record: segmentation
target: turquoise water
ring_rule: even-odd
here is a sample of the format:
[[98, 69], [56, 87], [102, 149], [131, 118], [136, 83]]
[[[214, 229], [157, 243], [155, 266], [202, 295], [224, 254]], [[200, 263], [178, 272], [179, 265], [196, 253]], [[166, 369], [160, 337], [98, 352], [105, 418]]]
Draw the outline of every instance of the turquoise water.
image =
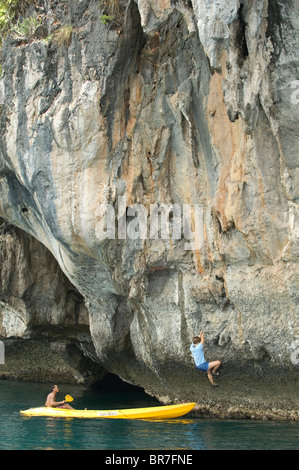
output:
[[[299, 424], [295, 422], [283, 422], [240, 420], [227, 421], [223, 420], [191, 419], [186, 418], [160, 421], [117, 420], [101, 419], [96, 420], [31, 417], [23, 417], [18, 410], [43, 405], [49, 388], [49, 384], [37, 384], [0, 380], [0, 427], [1, 433], [0, 450], [43, 450], [47, 449], [62, 450], [190, 450], [251, 450], [255, 449], [266, 450], [282, 449], [299, 450]], [[57, 399], [62, 400], [66, 394], [70, 394], [75, 398], [74, 407], [78, 408], [99, 409], [127, 408], [147, 406], [153, 406], [158, 403], [152, 398], [139, 391], [107, 390], [86, 390], [82, 387], [74, 386], [60, 385], [60, 392]]]

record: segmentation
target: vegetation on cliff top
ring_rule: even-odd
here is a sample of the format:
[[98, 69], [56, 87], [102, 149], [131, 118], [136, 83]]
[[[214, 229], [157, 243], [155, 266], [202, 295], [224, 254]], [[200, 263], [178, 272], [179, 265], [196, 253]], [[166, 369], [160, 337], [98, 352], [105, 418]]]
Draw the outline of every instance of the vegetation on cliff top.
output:
[[[42, 19], [38, 18], [36, 15], [24, 18], [26, 11], [30, 5], [34, 5], [38, 6], [37, 0], [0, 0], [0, 48], [3, 39], [7, 33], [11, 33], [15, 39], [24, 40], [32, 38], [36, 30], [42, 23]], [[119, 24], [127, 0], [99, 0], [98, 5], [101, 11], [101, 14], [99, 18], [102, 23], [106, 25], [110, 24], [115, 26]], [[67, 24], [67, 28], [63, 27], [64, 28], [59, 37], [65, 39], [66, 34], [69, 41], [71, 35], [71, 26]], [[82, 0], [78, 0], [80, 3]]]
[[26, 18], [22, 22], [20, 19], [20, 15], [25, 12], [25, 9], [31, 4], [35, 3], [35, 0], [0, 0], [0, 48], [1, 46], [3, 37], [10, 31], [11, 31], [14, 37], [18, 39], [23, 39], [26, 37], [30, 37], [36, 29], [42, 22], [35, 17]]
[[1, 34], [8, 28], [11, 23], [16, 17], [19, 14], [31, 3], [35, 3], [35, 0], [0, 0], [0, 30]]

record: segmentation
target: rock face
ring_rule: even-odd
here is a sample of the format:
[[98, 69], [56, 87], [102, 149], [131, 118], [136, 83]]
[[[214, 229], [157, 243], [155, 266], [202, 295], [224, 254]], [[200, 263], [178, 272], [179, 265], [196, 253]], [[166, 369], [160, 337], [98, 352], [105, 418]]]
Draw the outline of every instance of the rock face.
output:
[[[210, 0], [174, 1], [144, 0], [121, 2], [111, 24], [105, 25], [100, 14], [109, 13], [109, 6], [101, 13], [97, 1], [51, 2], [39, 1], [27, 11], [42, 16], [44, 37], [21, 43], [7, 36], [3, 48], [0, 167], [0, 217], [38, 239], [53, 255], [67, 279], [56, 271], [52, 308], [46, 302], [29, 305], [35, 289], [46, 294], [50, 285], [40, 281], [51, 262], [35, 262], [36, 272], [30, 274], [31, 291], [27, 292], [28, 303], [24, 302], [24, 276], [18, 275], [18, 295], [4, 273], [13, 256], [15, 269], [27, 266], [16, 246], [8, 256], [9, 240], [4, 239], [1, 293], [2, 337], [32, 338], [37, 327], [50, 324], [62, 327], [65, 341], [69, 339], [68, 325], [76, 330], [76, 342], [85, 354], [126, 381], [141, 386], [163, 401], [188, 399], [212, 405], [222, 400], [224, 407], [233, 400], [257, 400], [259, 385], [273, 392], [269, 400], [291, 411], [296, 393], [298, 366], [299, 241], [298, 74], [297, 67], [298, 1], [267, 0], [214, 2]], [[173, 209], [169, 217], [173, 231], [176, 223], [174, 207], [191, 209], [189, 220], [193, 232], [200, 236], [201, 243], [191, 249], [182, 226], [184, 236], [150, 236], [150, 213], [153, 203]], [[224, 364], [221, 396], [211, 397], [206, 378], [196, 373], [189, 352], [190, 339], [202, 329], [206, 332], [206, 360], [221, 359]], [[63, 25], [71, 25], [69, 37], [57, 41]], [[103, 204], [112, 209], [112, 225], [103, 214]], [[90, 338], [79, 337], [84, 324], [90, 328]], [[29, 258], [38, 242], [28, 237]], [[196, 226], [194, 208], [201, 207], [200, 225]], [[141, 231], [142, 219], [147, 223], [145, 233]], [[103, 230], [104, 221], [112, 232]], [[35, 256], [43, 256], [39, 247]]]

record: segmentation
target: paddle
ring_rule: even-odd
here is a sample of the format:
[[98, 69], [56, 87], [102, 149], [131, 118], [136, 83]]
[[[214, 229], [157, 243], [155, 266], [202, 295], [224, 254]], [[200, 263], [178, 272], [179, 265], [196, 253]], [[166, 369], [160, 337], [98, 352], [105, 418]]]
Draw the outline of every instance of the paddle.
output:
[[68, 395], [65, 396], [65, 401], [68, 402], [72, 402], [74, 400], [72, 396]]

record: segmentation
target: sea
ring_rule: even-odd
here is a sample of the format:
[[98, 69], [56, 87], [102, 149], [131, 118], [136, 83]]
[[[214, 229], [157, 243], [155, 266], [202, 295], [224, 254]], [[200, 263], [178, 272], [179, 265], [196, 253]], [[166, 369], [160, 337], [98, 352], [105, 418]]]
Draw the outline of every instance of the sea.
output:
[[[172, 419], [155, 421], [139, 420], [87, 419], [71, 418], [26, 417], [21, 415], [19, 411], [34, 407], [43, 406], [48, 393], [50, 384], [5, 380], [0, 380], [0, 450], [95, 450], [120, 452], [112, 455], [114, 459], [122, 455], [121, 451], [135, 451], [148, 451], [154, 454], [157, 450], [163, 456], [181, 454], [207, 450], [299, 450], [299, 423], [292, 421], [229, 420], [183, 417], [179, 419]], [[115, 388], [107, 389], [87, 389], [79, 385], [58, 384], [60, 389], [57, 400], [63, 400], [66, 394], [72, 395], [74, 399], [72, 406], [78, 409], [96, 409], [105, 410], [153, 406], [157, 406], [158, 402], [140, 389], [124, 390]], [[161, 460], [160, 465], [167, 462]], [[133, 460], [130, 465], [135, 467]]]

